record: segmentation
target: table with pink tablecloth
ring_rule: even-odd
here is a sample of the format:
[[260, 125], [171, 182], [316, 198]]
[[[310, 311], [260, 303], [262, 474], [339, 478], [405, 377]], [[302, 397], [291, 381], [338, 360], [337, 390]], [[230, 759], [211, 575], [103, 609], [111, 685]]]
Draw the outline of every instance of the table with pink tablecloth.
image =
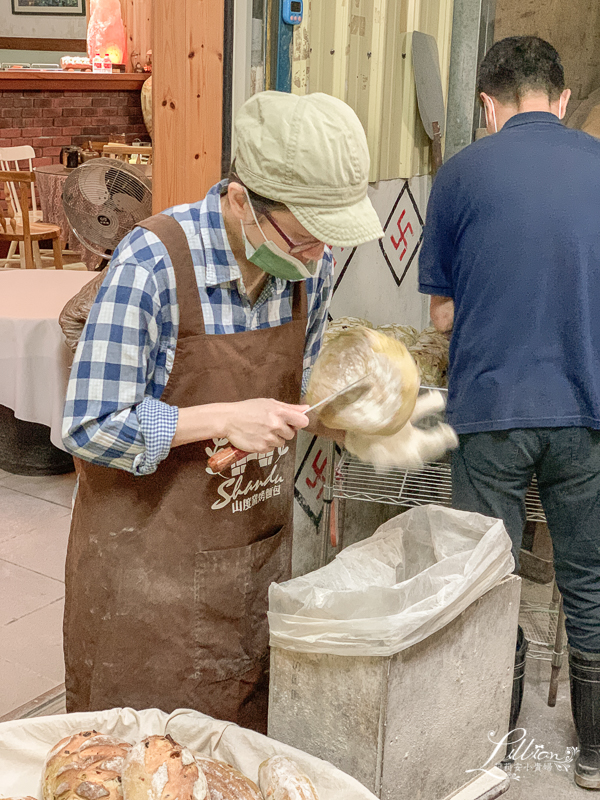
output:
[[63, 449], [61, 434], [62, 417], [72, 355], [66, 344], [58, 322], [60, 312], [70, 298], [95, 276], [95, 272], [48, 270], [0, 270], [0, 405], [13, 409], [16, 419], [47, 425], [50, 429], [50, 440], [57, 447]]
[[81, 255], [81, 261], [85, 263], [88, 270], [94, 270], [101, 260], [99, 256], [86, 248], [77, 238], [69, 226], [62, 203], [62, 194], [65, 180], [72, 171], [61, 165], [51, 165], [49, 166], [35, 168], [37, 193], [39, 197], [41, 209], [43, 213], [43, 221], [59, 225], [61, 229], [61, 238], [63, 242], [67, 242], [70, 250]]

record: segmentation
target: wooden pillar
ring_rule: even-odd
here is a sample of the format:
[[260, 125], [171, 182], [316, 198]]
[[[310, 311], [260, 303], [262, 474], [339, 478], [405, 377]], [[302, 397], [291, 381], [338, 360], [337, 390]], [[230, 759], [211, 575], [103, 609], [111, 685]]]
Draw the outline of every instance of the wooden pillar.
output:
[[175, 204], [198, 201], [221, 176], [224, 0], [152, 0], [153, 60], [153, 207], [154, 214]]

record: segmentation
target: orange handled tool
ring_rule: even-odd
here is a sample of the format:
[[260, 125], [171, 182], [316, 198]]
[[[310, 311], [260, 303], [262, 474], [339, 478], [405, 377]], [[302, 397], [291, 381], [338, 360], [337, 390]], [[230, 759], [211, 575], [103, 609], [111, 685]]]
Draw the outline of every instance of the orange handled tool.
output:
[[243, 458], [249, 454], [247, 452], [232, 446], [229, 446], [220, 451], [209, 458], [208, 464], [211, 470], [216, 473], [219, 473]]
[[[249, 453], [233, 446], [228, 446], [209, 458], [208, 465], [213, 472], [219, 473], [243, 458], [249, 454]], [[353, 382], [342, 389], [330, 395], [309, 408], [305, 413], [307, 414], [316, 409], [329, 403], [333, 400], [344, 395], [363, 381], [371, 374], [369, 373]], [[360, 397], [371, 388], [371, 384], [367, 383], [364, 387], [361, 387], [357, 396], [353, 396], [349, 402], [352, 402]]]

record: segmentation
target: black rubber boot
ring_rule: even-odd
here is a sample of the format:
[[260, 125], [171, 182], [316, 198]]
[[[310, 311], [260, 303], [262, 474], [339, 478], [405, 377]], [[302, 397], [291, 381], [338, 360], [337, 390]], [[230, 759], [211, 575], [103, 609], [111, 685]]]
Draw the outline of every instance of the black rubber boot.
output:
[[[524, 688], [526, 655], [528, 650], [529, 643], [524, 635], [523, 629], [519, 626], [518, 631], [515, 658], [515, 662], [509, 724], [509, 735], [516, 729], [522, 703]], [[509, 764], [513, 761], [510, 755], [513, 748], [514, 744], [509, 737], [507, 747], [507, 751], [502, 763]]]
[[588, 654], [572, 650], [569, 655], [572, 714], [578, 736], [580, 751], [575, 764], [575, 782], [582, 788], [600, 790], [600, 654]]

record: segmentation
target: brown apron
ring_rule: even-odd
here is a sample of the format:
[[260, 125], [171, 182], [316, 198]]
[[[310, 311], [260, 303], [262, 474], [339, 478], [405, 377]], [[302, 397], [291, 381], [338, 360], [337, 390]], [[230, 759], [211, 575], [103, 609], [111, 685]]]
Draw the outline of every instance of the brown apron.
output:
[[[167, 712], [183, 706], [265, 732], [268, 689], [267, 591], [270, 583], [291, 577], [292, 511], [295, 441], [266, 455], [254, 455], [219, 475], [210, 474], [207, 458], [228, 441], [194, 443], [174, 448], [153, 474], [144, 477], [78, 460], [79, 486], [72, 519], [66, 567], [65, 647], [67, 710], [73, 712], [128, 706], [138, 709], [157, 707]], [[207, 335], [191, 256], [183, 228], [172, 218], [160, 214], [141, 224], [162, 238], [175, 270], [180, 323], [173, 369], [161, 400], [180, 407], [270, 397], [289, 403], [299, 403], [306, 327], [306, 290], [300, 283], [293, 293], [292, 321], [281, 326], [224, 335]]]

